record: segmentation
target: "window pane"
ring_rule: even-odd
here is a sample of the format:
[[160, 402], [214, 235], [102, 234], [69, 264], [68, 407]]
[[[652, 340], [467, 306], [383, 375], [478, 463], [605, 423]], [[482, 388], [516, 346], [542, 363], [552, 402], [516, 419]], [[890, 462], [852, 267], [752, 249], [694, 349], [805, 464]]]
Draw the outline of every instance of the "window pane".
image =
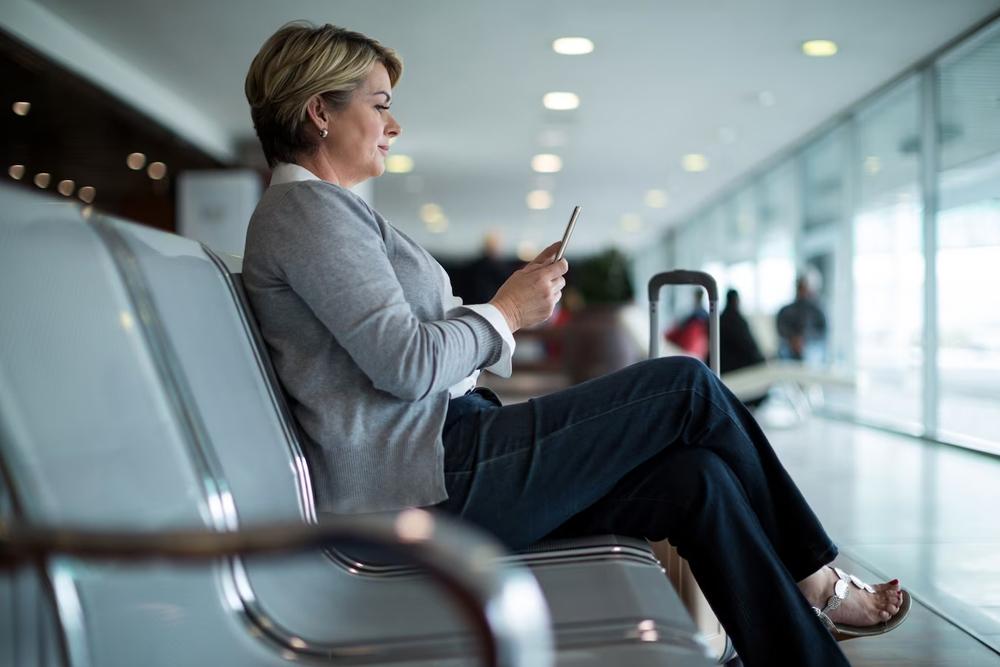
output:
[[845, 219], [846, 207], [844, 175], [847, 153], [846, 128], [840, 126], [806, 148], [803, 153], [804, 186], [803, 201], [803, 226], [806, 231], [836, 224]]
[[919, 129], [919, 101], [917, 80], [910, 79], [882, 96], [858, 115], [860, 178], [859, 206], [854, 218], [854, 336], [858, 383], [855, 410], [864, 417], [917, 427], [922, 423], [923, 311], [924, 261], [922, 251], [922, 206], [919, 187], [920, 152]]
[[939, 428], [944, 436], [1000, 453], [1000, 288], [1000, 112], [1000, 31], [994, 31], [993, 35], [943, 62], [939, 69], [939, 105], [942, 115], [942, 171], [939, 176], [938, 249], [937, 253], [939, 330]]
[[761, 313], [773, 316], [784, 305], [791, 302], [794, 298], [795, 262], [795, 240], [800, 217], [798, 206], [797, 181], [794, 163], [787, 161], [765, 175], [759, 183], [758, 234], [758, 269], [760, 286], [758, 304]]

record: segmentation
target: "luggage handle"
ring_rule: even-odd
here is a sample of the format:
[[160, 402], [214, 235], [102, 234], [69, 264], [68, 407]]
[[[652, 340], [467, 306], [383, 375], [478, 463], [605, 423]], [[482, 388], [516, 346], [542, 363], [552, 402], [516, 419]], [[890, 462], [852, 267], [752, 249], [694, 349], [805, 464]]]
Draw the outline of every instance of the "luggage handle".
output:
[[662, 287], [668, 285], [695, 285], [703, 287], [708, 294], [709, 306], [709, 365], [716, 375], [720, 374], [719, 313], [718, 308], [718, 290], [716, 280], [706, 272], [686, 270], [674, 270], [656, 274], [649, 280], [648, 288], [650, 315], [650, 358], [656, 358], [659, 354], [659, 333], [658, 317], [659, 295]]

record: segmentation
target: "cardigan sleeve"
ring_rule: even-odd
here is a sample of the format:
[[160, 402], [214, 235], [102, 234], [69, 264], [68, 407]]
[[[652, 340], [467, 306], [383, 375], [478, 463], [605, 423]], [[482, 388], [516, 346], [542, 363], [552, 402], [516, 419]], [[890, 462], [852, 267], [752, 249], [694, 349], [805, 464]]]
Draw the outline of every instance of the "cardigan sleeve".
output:
[[[270, 250], [287, 283], [331, 333], [376, 388], [405, 400], [419, 400], [449, 387], [482, 366], [494, 364], [500, 355], [502, 341], [492, 326], [480, 316], [469, 311], [449, 312], [443, 320], [421, 322], [407, 301], [388, 254], [381, 230], [371, 210], [346, 191], [322, 182], [307, 181], [288, 189], [281, 210], [285, 218], [268, 240]], [[436, 276], [428, 276], [427, 289], [436, 289]]]

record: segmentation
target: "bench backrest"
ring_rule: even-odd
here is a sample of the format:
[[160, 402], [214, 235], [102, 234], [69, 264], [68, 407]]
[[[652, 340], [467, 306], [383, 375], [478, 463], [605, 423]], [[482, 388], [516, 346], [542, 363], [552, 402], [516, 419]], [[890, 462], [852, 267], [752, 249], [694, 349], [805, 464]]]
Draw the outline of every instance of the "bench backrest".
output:
[[27, 519], [44, 522], [150, 528], [202, 525], [231, 529], [238, 522], [312, 518], [312, 503], [306, 471], [289, 424], [280, 411], [280, 398], [267, 375], [267, 367], [252, 337], [252, 329], [227, 270], [198, 243], [170, 234], [113, 219], [82, 220], [79, 208], [4, 189], [4, 222], [0, 227], [0, 314], [0, 428], [3, 458]]

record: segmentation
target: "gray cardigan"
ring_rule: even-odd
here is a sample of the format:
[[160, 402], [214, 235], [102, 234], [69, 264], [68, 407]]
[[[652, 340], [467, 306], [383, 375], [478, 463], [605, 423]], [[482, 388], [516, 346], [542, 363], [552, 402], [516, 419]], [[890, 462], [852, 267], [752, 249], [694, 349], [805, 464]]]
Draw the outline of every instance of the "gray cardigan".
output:
[[293, 410], [308, 438], [304, 445], [319, 511], [342, 513], [383, 511], [436, 503], [446, 499], [441, 432], [449, 401], [448, 388], [474, 371], [497, 362], [502, 350], [502, 338], [486, 319], [464, 307], [445, 312], [450, 294], [445, 294], [442, 268], [427, 252], [350, 191], [324, 181], [313, 180], [271, 185], [262, 197], [249, 223], [243, 268], [244, 283], [279, 376], [292, 401]]

